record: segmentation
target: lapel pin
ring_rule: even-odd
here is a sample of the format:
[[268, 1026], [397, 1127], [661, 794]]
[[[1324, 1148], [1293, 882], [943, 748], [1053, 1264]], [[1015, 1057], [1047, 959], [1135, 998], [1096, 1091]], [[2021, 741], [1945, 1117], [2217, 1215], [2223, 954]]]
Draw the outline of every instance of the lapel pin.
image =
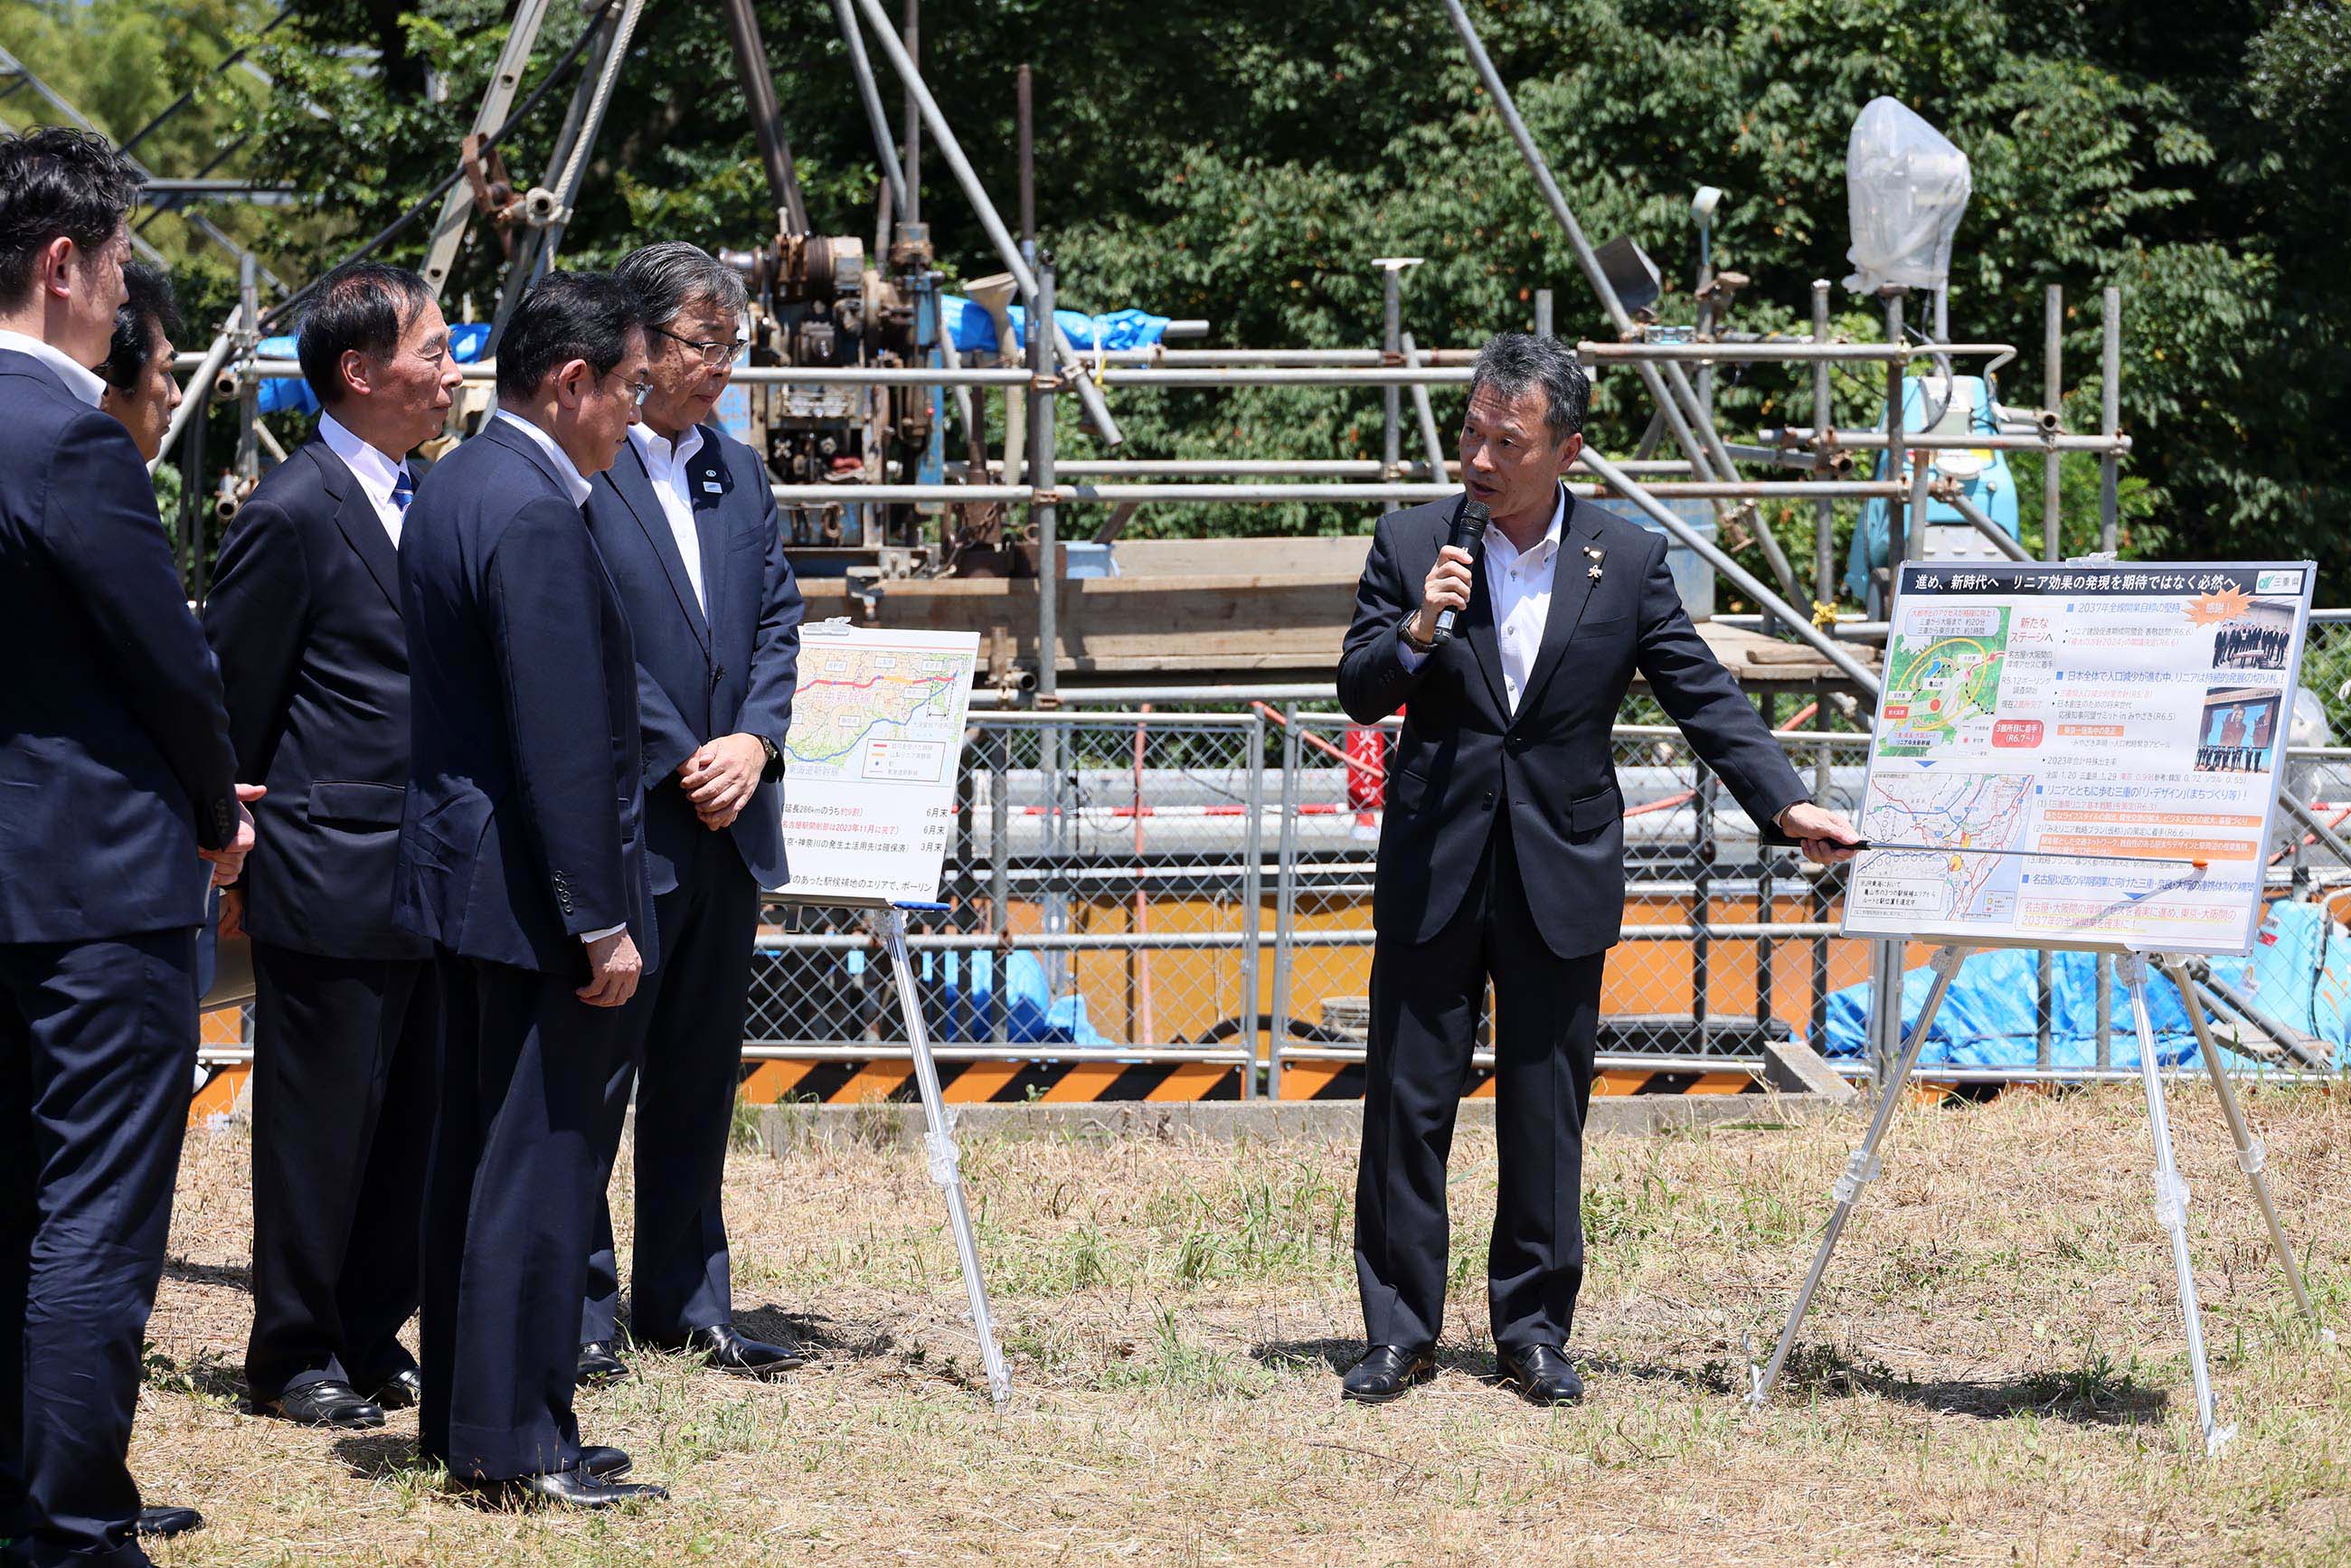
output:
[[1591, 580], [1597, 580], [1603, 577], [1603, 570], [1600, 565], [1594, 564], [1589, 568], [1587, 575]]
[[1583, 549], [1592, 562], [1587, 574], [1591, 580], [1597, 580], [1603, 577], [1603, 570], [1602, 563], [1604, 552], [1599, 548], [1586, 545]]

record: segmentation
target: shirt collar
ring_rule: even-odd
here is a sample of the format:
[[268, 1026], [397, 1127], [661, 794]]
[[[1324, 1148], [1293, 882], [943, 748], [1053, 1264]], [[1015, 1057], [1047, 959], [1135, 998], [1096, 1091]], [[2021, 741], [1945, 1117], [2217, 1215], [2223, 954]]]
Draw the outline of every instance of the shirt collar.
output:
[[700, 424], [687, 427], [674, 444], [660, 435], [642, 421], [628, 427], [628, 434], [637, 444], [649, 467], [654, 459], [680, 469], [700, 450], [705, 441]]
[[495, 416], [521, 432], [549, 458], [559, 479], [575, 506], [585, 504], [592, 493], [592, 486], [579, 472], [574, 463], [550, 435], [532, 423], [507, 410], [499, 409]]
[[371, 499], [380, 504], [389, 504], [403, 465], [358, 436], [329, 413], [324, 413], [319, 421], [319, 434], [332, 453], [345, 464], [364, 486]]
[[22, 352], [39, 361], [59, 375], [68, 392], [92, 407], [98, 406], [107, 385], [101, 377], [47, 342], [19, 332], [0, 329], [0, 348]]
[[1499, 551], [1503, 565], [1512, 565], [1522, 559], [1536, 564], [1545, 562], [1555, 553], [1562, 539], [1568, 497], [1564, 487], [1558, 488], [1555, 507], [1544, 537], [1521, 556], [1498, 525], [1489, 523], [1487, 532], [1487, 546], [1489, 555]]

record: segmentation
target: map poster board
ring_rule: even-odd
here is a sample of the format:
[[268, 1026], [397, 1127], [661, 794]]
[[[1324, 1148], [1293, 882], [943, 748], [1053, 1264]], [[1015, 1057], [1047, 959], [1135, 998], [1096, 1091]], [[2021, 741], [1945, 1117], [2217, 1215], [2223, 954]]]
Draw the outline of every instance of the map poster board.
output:
[[936, 899], [954, 813], [956, 772], [978, 650], [977, 633], [875, 630], [831, 620], [803, 627], [792, 721], [785, 747], [782, 824], [790, 880], [783, 894], [798, 902], [872, 906]]
[[2030, 565], [2028, 563], [1905, 564], [1891, 612], [1886, 665], [1859, 819], [1864, 838], [1896, 847], [1865, 850], [1854, 862], [1842, 929], [1848, 936], [2211, 954], [2249, 953], [2261, 915], [2267, 854], [2314, 577], [2313, 563]]

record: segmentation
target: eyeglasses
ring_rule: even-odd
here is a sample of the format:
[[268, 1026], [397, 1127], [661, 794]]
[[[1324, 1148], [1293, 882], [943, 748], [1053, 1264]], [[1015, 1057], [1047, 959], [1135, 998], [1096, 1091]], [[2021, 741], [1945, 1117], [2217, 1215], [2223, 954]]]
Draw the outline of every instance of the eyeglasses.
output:
[[[653, 388], [653, 383], [649, 378], [629, 383], [623, 390], [632, 408], [641, 410]], [[598, 379], [600, 385], [603, 378], [600, 376]]]
[[695, 340], [661, 328], [652, 328], [652, 333], [678, 343], [695, 351], [706, 368], [716, 369], [731, 363], [739, 345], [734, 340]]

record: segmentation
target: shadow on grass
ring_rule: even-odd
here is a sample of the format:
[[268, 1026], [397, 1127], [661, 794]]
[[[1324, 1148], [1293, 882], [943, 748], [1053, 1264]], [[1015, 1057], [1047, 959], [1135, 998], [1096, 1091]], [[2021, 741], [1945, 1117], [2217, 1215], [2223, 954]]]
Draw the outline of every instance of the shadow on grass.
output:
[[737, 1331], [752, 1337], [771, 1342], [797, 1342], [810, 1359], [848, 1362], [885, 1359], [898, 1354], [895, 1337], [888, 1331], [857, 1323], [844, 1323], [820, 1314], [791, 1312], [771, 1303], [735, 1312], [734, 1323]]
[[[1366, 1343], [1359, 1338], [1322, 1338], [1310, 1340], [1265, 1342], [1249, 1347], [1249, 1357], [1270, 1371], [1284, 1373], [1322, 1369], [1335, 1376], [1343, 1375], [1365, 1354]], [[1439, 1372], [1455, 1372], [1489, 1384], [1500, 1381], [1499, 1360], [1491, 1349], [1472, 1349], [1439, 1343], [1434, 1356]]]
[[180, 1394], [203, 1402], [242, 1406], [246, 1395], [246, 1386], [241, 1369], [218, 1353], [208, 1350], [199, 1352], [193, 1359], [183, 1363], [149, 1345], [142, 1357], [142, 1379], [147, 1385], [162, 1392]]
[[[2100, 1352], [2069, 1371], [2031, 1373], [2010, 1378], [1920, 1380], [1899, 1374], [1878, 1361], [1857, 1359], [1828, 1344], [1798, 1344], [1784, 1365], [1774, 1397], [1848, 1397], [1865, 1394], [1942, 1414], [1992, 1421], [2030, 1415], [2086, 1426], [2131, 1426], [2161, 1419], [2170, 1402], [2169, 1391], [2144, 1381], [2137, 1363], [2118, 1364]], [[1694, 1390], [1743, 1398], [1750, 1385], [1746, 1363], [1713, 1360], [1696, 1367], [1602, 1357], [1578, 1358], [1590, 1375], [1678, 1385]]]
[[332, 1451], [356, 1479], [368, 1481], [401, 1480], [429, 1488], [438, 1485], [444, 1478], [441, 1466], [422, 1459], [416, 1439], [413, 1435], [379, 1431], [340, 1437], [331, 1445]]
[[177, 1257], [168, 1257], [164, 1262], [162, 1279], [178, 1283], [201, 1286], [223, 1287], [251, 1294], [253, 1288], [251, 1269], [245, 1265], [225, 1265], [194, 1263]]

